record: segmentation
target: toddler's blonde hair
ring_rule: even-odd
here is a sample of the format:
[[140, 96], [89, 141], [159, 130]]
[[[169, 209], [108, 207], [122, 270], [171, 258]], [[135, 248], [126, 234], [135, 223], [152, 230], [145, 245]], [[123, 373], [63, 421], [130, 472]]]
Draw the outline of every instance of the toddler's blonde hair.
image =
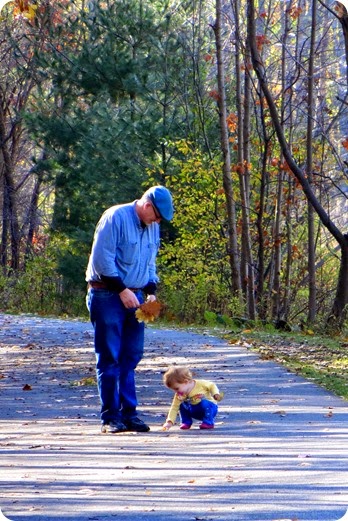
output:
[[191, 371], [186, 367], [178, 366], [174, 366], [176, 367], [171, 367], [167, 370], [163, 376], [163, 382], [166, 387], [171, 388], [176, 384], [184, 383], [192, 380], [193, 379]]

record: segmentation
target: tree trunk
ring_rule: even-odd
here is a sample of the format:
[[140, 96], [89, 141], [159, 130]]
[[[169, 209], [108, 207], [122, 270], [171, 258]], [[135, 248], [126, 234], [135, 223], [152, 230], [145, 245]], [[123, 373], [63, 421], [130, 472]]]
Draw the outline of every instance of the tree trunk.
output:
[[38, 227], [38, 204], [40, 192], [41, 184], [41, 177], [38, 177], [35, 182], [34, 187], [32, 194], [30, 206], [28, 214], [28, 230], [26, 239], [25, 260], [26, 261], [29, 259], [32, 252], [32, 248], [34, 236], [37, 231]]
[[[272, 310], [272, 319], [277, 322], [282, 319], [284, 319], [282, 302], [284, 302], [281, 292], [281, 276], [282, 262], [283, 224], [283, 187], [285, 179], [285, 169], [279, 168], [278, 174], [277, 193], [277, 202], [276, 206], [273, 239], [273, 255], [274, 259], [273, 272], [272, 299], [273, 303]], [[282, 39], [281, 75], [281, 83], [282, 87], [281, 94], [281, 120], [280, 122], [282, 130], [284, 128], [285, 114], [285, 103], [286, 65], [285, 52], [288, 35], [290, 30], [289, 23], [289, 16], [288, 12], [291, 5], [291, 1], [289, 5], [284, 3], [284, 25]]]
[[[312, 140], [313, 127], [314, 109], [314, 70], [314, 59], [315, 49], [317, 2], [316, 0], [312, 0], [312, 15], [311, 38], [308, 72], [308, 90], [307, 137], [307, 166], [306, 171], [309, 184], [312, 186], [313, 179]], [[308, 324], [314, 323], [316, 314], [316, 290], [315, 255], [315, 240], [314, 211], [312, 206], [308, 201], [307, 205], [308, 209], [308, 216], [307, 220], [308, 228], [308, 263], [309, 285], [308, 312]]]
[[[246, 246], [247, 276], [247, 301], [249, 317], [253, 320], [256, 318], [255, 285], [254, 263], [251, 244], [250, 223], [250, 137], [250, 128], [251, 124], [250, 119], [251, 89], [251, 84], [249, 71], [246, 71], [244, 85], [244, 107], [243, 130], [243, 155], [244, 161], [242, 177], [244, 193], [243, 208], [243, 226], [245, 229], [244, 234]], [[249, 58], [247, 60], [249, 63]]]
[[5, 188], [5, 180], [3, 174], [1, 178], [2, 180], [2, 196], [3, 200], [2, 217], [2, 230], [1, 234], [0, 255], [0, 266], [1, 264], [3, 274], [6, 275], [8, 267], [7, 262], [8, 264], [8, 230], [9, 218], [8, 199]]
[[[241, 249], [241, 284], [245, 302], [247, 303], [248, 317], [254, 321], [256, 317], [254, 277], [250, 232], [249, 201], [249, 188], [250, 184], [249, 179], [250, 173], [249, 169], [250, 155], [250, 81], [249, 71], [246, 71], [244, 85], [244, 103], [242, 93], [241, 62], [240, 44], [241, 40], [239, 21], [239, 0], [236, 0], [234, 4], [235, 12], [236, 38], [235, 66], [236, 76], [236, 94], [237, 116], [238, 149], [237, 154], [239, 184], [241, 201], [242, 218]], [[251, 59], [246, 54], [246, 61]]]
[[265, 126], [263, 123], [264, 143], [264, 149], [262, 159], [262, 164], [260, 188], [260, 194], [259, 205], [257, 215], [256, 225], [258, 232], [258, 253], [257, 257], [258, 265], [257, 292], [257, 297], [259, 316], [262, 320], [266, 320], [267, 316], [267, 301], [264, 290], [265, 270], [265, 241], [263, 224], [265, 204], [265, 190], [267, 179], [268, 147], [269, 148], [270, 139], [267, 135]]
[[[348, 87], [348, 15], [348, 11], [343, 5], [341, 2], [337, 1], [336, 4], [338, 11], [338, 15], [335, 14], [337, 13], [333, 13], [339, 20], [341, 24], [343, 32], [345, 47], [346, 70], [346, 75], [347, 85]], [[329, 10], [332, 12], [334, 11]]]
[[340, 268], [338, 278], [337, 288], [335, 297], [330, 316], [329, 317], [328, 322], [334, 326], [337, 324], [338, 326], [342, 325], [343, 320], [347, 317], [347, 311], [346, 307], [348, 303], [348, 234], [343, 235], [343, 240], [340, 244], [341, 251], [341, 255]]
[[233, 188], [231, 174], [231, 161], [228, 134], [226, 100], [225, 87], [224, 66], [222, 52], [221, 29], [221, 0], [216, 0], [216, 20], [213, 28], [215, 36], [217, 64], [218, 96], [219, 120], [220, 124], [221, 144], [223, 159], [223, 185], [226, 199], [228, 226], [228, 252], [231, 270], [231, 284], [233, 295], [240, 297], [241, 284], [240, 277], [240, 268], [238, 254], [238, 249], [236, 219], [236, 213]]
[[[3, 218], [4, 218], [2, 239], [3, 243], [1, 249], [1, 259], [3, 263], [3, 267], [6, 271], [7, 267], [4, 263], [7, 259], [7, 252], [8, 238], [7, 233], [9, 233], [10, 239], [10, 245], [11, 253], [10, 266], [13, 271], [19, 269], [20, 236], [16, 196], [16, 190], [14, 181], [13, 166], [11, 155], [8, 149], [9, 139], [6, 133], [6, 126], [5, 122], [6, 118], [5, 111], [6, 109], [4, 100], [0, 90], [0, 146], [2, 159], [3, 181]], [[12, 131], [12, 139], [16, 140], [16, 132]]]

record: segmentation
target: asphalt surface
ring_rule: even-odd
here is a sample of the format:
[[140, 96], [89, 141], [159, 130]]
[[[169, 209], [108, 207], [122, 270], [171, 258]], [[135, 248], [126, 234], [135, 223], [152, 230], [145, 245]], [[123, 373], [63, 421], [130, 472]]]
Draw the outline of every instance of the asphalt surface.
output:
[[[348, 521], [348, 416], [348, 403], [269, 360], [263, 360], [246, 345], [232, 345], [211, 335], [203, 335], [152, 326], [146, 329], [146, 354], [137, 371], [139, 414], [151, 427], [150, 433], [100, 434], [98, 393], [94, 382], [93, 332], [89, 323], [0, 314], [0, 510], [0, 520], [25, 521], [145, 520], [162, 521], [310, 521]], [[201, 431], [196, 423], [190, 431], [181, 431], [177, 425], [167, 432], [161, 431], [173, 394], [162, 385], [162, 374], [171, 364], [185, 364], [194, 370], [197, 377], [214, 380], [225, 394], [220, 406], [214, 431]]]

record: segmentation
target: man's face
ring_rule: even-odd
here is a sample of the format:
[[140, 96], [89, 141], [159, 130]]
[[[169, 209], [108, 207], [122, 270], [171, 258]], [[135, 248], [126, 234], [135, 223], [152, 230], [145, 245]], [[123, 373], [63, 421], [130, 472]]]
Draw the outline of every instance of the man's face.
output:
[[154, 222], [160, 223], [162, 219], [160, 215], [156, 209], [151, 202], [146, 202], [144, 205], [143, 209], [143, 213], [142, 220], [146, 226], [147, 225], [151, 224]]

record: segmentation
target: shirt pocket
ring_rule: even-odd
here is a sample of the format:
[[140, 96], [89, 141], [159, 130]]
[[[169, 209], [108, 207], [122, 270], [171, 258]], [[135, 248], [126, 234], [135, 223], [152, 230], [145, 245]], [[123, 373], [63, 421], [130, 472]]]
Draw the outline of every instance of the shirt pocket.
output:
[[130, 265], [135, 263], [138, 259], [139, 254], [138, 251], [138, 243], [136, 242], [127, 242], [122, 245], [122, 249], [121, 247], [118, 252], [119, 260], [124, 264]]
[[150, 243], [148, 244], [147, 253], [147, 259], [149, 264], [153, 264], [155, 262], [157, 251], [157, 245], [154, 243]]

